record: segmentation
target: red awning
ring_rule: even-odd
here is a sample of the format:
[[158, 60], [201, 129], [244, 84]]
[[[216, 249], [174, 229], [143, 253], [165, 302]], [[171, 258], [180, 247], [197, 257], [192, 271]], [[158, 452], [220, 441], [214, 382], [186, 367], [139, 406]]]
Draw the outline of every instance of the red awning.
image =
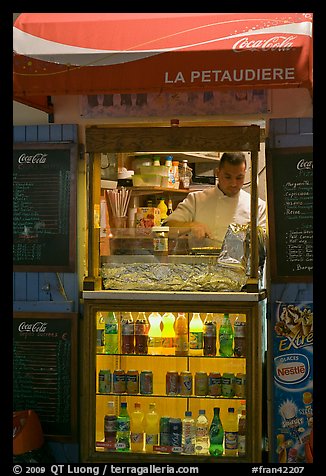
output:
[[312, 27], [313, 15], [308, 13], [56, 13], [21, 13], [14, 25], [14, 100], [31, 104], [35, 96], [105, 94], [114, 93], [169, 92], [179, 91], [245, 88], [305, 87], [312, 90]]

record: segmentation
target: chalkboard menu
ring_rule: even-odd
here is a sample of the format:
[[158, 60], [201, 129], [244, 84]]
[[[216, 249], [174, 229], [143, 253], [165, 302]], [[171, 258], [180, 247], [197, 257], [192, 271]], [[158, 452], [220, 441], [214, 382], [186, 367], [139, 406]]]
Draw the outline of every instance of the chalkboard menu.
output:
[[271, 254], [270, 258], [272, 278], [281, 282], [292, 281], [311, 281], [313, 273], [313, 156], [311, 150], [277, 149], [268, 151], [267, 158], [267, 178], [269, 213], [270, 246]]
[[75, 265], [76, 207], [76, 145], [68, 144], [34, 143], [14, 144], [13, 157], [13, 253], [14, 271], [44, 271], [73, 272]]
[[76, 399], [77, 377], [76, 313], [15, 313], [13, 323], [13, 411], [31, 409], [36, 412], [40, 420], [44, 435], [50, 436], [59, 441], [68, 441], [76, 438], [77, 417], [76, 413], [77, 403]]

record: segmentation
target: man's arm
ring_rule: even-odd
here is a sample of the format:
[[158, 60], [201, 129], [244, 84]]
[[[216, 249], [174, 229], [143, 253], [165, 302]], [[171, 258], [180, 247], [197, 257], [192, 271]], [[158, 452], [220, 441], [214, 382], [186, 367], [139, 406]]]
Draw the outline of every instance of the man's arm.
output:
[[173, 220], [168, 220], [167, 225], [173, 228], [178, 228], [183, 233], [191, 232], [192, 235], [196, 238], [212, 237], [211, 236], [211, 234], [208, 228], [205, 224], [197, 222], [184, 222]]

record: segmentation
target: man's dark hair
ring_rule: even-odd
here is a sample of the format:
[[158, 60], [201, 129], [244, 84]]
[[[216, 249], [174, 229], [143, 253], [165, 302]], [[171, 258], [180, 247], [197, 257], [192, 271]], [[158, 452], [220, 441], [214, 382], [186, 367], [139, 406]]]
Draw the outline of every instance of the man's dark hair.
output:
[[226, 162], [227, 162], [232, 165], [239, 165], [244, 162], [246, 168], [247, 167], [246, 158], [244, 153], [240, 152], [224, 152], [220, 160], [219, 164], [219, 168], [222, 168], [225, 163]]

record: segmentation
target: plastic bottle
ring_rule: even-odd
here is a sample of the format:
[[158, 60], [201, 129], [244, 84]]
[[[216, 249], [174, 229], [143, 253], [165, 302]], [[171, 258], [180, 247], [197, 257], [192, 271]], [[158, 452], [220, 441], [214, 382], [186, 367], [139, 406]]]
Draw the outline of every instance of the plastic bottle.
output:
[[239, 405], [237, 410], [238, 418], [238, 422], [239, 420], [243, 410], [246, 411], [246, 400], [240, 400]]
[[162, 326], [163, 324], [162, 333], [162, 353], [165, 355], [170, 355], [174, 353], [175, 339], [175, 330], [174, 328], [175, 318], [174, 314], [170, 312], [165, 312], [162, 317]]
[[123, 354], [134, 354], [134, 332], [135, 326], [131, 312], [127, 312], [122, 314], [121, 325], [121, 350]]
[[145, 452], [153, 452], [153, 445], [158, 445], [159, 427], [159, 423], [160, 417], [156, 410], [156, 403], [149, 403], [149, 409], [145, 416]]
[[154, 156], [153, 161], [153, 166], [160, 166], [160, 156]]
[[186, 411], [185, 416], [182, 420], [182, 452], [185, 454], [195, 454], [196, 432], [195, 421], [192, 415], [192, 411]]
[[238, 421], [238, 456], [245, 456], [246, 452], [246, 409], [242, 410], [242, 411]]
[[115, 313], [110, 310], [105, 318], [105, 332], [104, 336], [105, 346], [105, 354], [118, 354], [118, 322], [116, 318]]
[[180, 188], [183, 189], [189, 189], [192, 175], [192, 171], [190, 167], [188, 165], [188, 160], [185, 159], [181, 161], [183, 162], [179, 168], [179, 174]]
[[177, 189], [178, 189], [180, 184], [179, 181], [179, 161], [172, 161], [172, 168], [174, 176], [174, 188]]
[[179, 312], [175, 321], [175, 356], [187, 356], [189, 347], [188, 336], [188, 321], [185, 312]]
[[209, 430], [209, 436], [210, 440], [209, 453], [214, 456], [219, 456], [223, 454], [224, 429], [220, 417], [220, 407], [214, 407], [214, 414]]
[[104, 338], [105, 322], [104, 318], [101, 312], [97, 312], [97, 333], [96, 352], [99, 353], [104, 353], [105, 349], [104, 342]]
[[162, 334], [161, 325], [162, 319], [161, 315], [157, 312], [152, 312], [148, 318], [149, 323], [148, 340], [148, 354], [161, 354], [162, 348]]
[[144, 451], [144, 413], [141, 408], [141, 404], [138, 402], [134, 402], [134, 409], [132, 413], [131, 411], [130, 418], [130, 428], [131, 450], [134, 452], [140, 452]]
[[219, 352], [220, 356], [225, 357], [231, 357], [233, 354], [233, 328], [229, 318], [229, 314], [224, 312], [224, 316], [219, 330]]
[[168, 215], [172, 214], [173, 210], [173, 204], [172, 199], [168, 199], [168, 208], [166, 214], [167, 212], [167, 216], [170, 216]]
[[240, 318], [242, 317], [238, 316], [237, 316], [234, 323], [234, 356], [237, 357], [245, 357], [246, 355], [246, 321]]
[[148, 354], [148, 330], [149, 326], [147, 318], [145, 312], [139, 312], [135, 324], [135, 354]]
[[199, 409], [199, 414], [196, 420], [195, 425], [195, 454], [209, 454], [209, 424], [206, 415], [205, 409]]
[[107, 404], [107, 411], [104, 417], [104, 440], [108, 445], [105, 449], [105, 451], [115, 451], [116, 447], [117, 422], [117, 419], [115, 407], [115, 402], [110, 400]]
[[126, 451], [130, 451], [130, 417], [127, 408], [127, 402], [121, 402], [120, 407], [120, 412], [117, 421], [117, 445], [116, 443], [117, 450], [122, 452]]
[[213, 317], [213, 313], [207, 313], [205, 319], [203, 329], [203, 355], [208, 356], [215, 356], [216, 354], [216, 323]]
[[165, 166], [168, 167], [168, 188], [174, 188], [175, 186], [175, 180], [172, 163], [173, 159], [173, 158], [171, 155], [167, 155], [165, 161]]
[[236, 456], [238, 452], [238, 418], [234, 408], [232, 407], [228, 409], [227, 417], [223, 423], [225, 435], [225, 445], [224, 443], [225, 451], [225, 456]]
[[159, 202], [157, 206], [161, 213], [161, 223], [164, 222], [168, 215], [167, 216], [167, 212], [168, 208], [163, 197], [161, 197], [160, 199], [159, 197]]
[[204, 325], [199, 313], [193, 313], [192, 317], [189, 324], [189, 346], [192, 353], [196, 354], [202, 354], [203, 344], [203, 331]]

